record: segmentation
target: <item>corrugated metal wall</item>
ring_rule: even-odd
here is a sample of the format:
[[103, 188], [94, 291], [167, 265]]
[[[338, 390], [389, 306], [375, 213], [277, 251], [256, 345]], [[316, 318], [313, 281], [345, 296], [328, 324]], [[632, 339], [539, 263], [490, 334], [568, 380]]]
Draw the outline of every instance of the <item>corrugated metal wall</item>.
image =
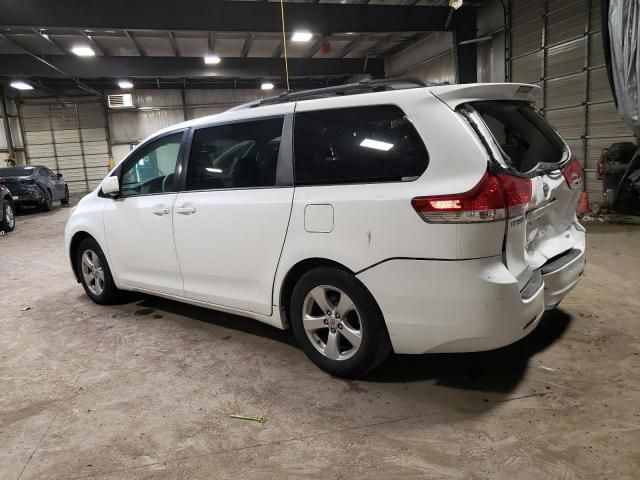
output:
[[572, 150], [583, 162], [585, 168], [586, 186], [591, 202], [602, 200], [602, 183], [596, 179], [596, 164], [602, 150], [613, 143], [624, 141], [634, 141], [630, 131], [617, 114], [608, 81], [603, 53], [601, 31], [600, 0], [563, 1], [559, 0], [512, 0], [511, 43], [512, 48], [511, 65], [512, 81], [538, 84], [542, 90], [539, 106], [543, 114], [559, 131], [568, 142]]
[[107, 173], [109, 160], [106, 125], [102, 103], [72, 103], [24, 104], [20, 106], [20, 117], [24, 131], [27, 161], [31, 165], [45, 165], [55, 172], [61, 173], [67, 182], [71, 193], [80, 193], [92, 190]]
[[454, 59], [452, 47], [452, 36], [450, 32], [434, 32], [402, 51], [386, 60], [385, 67], [387, 77], [416, 77], [431, 81], [455, 83], [455, 74]]
[[[175, 89], [159, 89], [157, 90], [134, 90], [130, 92], [133, 96], [135, 109], [123, 111], [112, 109], [108, 111], [108, 117], [113, 157], [116, 162], [120, 160], [130, 151], [131, 147], [153, 133], [165, 127], [184, 121], [222, 112], [235, 105], [251, 101], [256, 99], [279, 94], [282, 90], [274, 90], [266, 92], [258, 89], [187, 89], [183, 91]], [[122, 93], [120, 90], [106, 93]]]

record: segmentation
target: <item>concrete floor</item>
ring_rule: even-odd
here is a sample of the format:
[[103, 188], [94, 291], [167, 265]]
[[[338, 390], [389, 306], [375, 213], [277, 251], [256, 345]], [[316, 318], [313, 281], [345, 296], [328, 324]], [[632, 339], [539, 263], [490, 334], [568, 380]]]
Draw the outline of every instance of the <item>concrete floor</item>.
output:
[[[25, 213], [17, 218], [17, 232], [0, 237], [0, 479], [294, 478], [549, 479], [640, 479], [640, 227], [590, 224], [588, 263], [585, 277], [557, 311], [546, 314], [540, 326], [527, 338], [508, 348], [480, 354], [392, 357], [366, 381], [346, 381], [329, 377], [308, 361], [286, 333], [252, 321], [154, 298], [141, 298], [121, 306], [103, 307], [92, 304], [72, 278], [61, 238], [69, 209], [57, 207], [50, 213]], [[228, 418], [233, 413], [266, 415], [264, 424]]]

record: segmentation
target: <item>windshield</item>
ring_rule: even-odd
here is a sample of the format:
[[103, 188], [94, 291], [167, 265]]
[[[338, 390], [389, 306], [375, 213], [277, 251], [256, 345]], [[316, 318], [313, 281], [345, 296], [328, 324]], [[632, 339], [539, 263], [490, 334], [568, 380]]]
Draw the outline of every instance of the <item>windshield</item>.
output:
[[9, 167], [7, 168], [0, 168], [0, 177], [26, 176], [31, 176], [35, 167]]

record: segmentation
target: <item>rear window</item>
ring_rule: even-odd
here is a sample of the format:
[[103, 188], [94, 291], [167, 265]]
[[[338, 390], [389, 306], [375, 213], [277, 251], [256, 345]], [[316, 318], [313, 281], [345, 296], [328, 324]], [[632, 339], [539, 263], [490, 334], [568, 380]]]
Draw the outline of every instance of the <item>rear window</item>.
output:
[[0, 168], [0, 177], [24, 176], [30, 176], [33, 172], [34, 167], [9, 167], [7, 168]]
[[526, 102], [485, 101], [483, 102], [475, 102], [473, 105], [493, 135], [497, 143], [501, 148], [506, 161], [520, 172], [528, 172], [536, 168], [539, 163], [557, 163], [562, 160], [565, 149], [564, 142], [550, 124]]
[[296, 113], [294, 131], [295, 179], [297, 184], [304, 185], [342, 183], [365, 183], [415, 180], [426, 170], [428, 162], [428, 155], [424, 144], [411, 122], [399, 107], [391, 105], [346, 108]]

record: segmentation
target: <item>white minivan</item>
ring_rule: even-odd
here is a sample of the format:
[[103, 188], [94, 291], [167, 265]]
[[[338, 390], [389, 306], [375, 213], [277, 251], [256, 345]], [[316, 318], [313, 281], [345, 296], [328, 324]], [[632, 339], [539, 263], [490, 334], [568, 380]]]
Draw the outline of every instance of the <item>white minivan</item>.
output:
[[418, 81], [380, 80], [304, 92], [291, 93], [247, 104], [219, 114], [171, 126], [144, 140], [73, 210], [64, 237], [75, 276], [95, 303], [114, 303], [123, 290], [138, 291], [256, 319], [282, 329], [291, 327], [302, 350], [322, 369], [336, 376], [357, 377], [380, 364], [391, 351], [404, 354], [478, 351], [498, 348], [524, 337], [536, 327], [545, 309], [554, 309], [578, 281], [585, 267], [585, 231], [574, 214], [582, 189], [582, 167], [561, 137], [532, 107], [537, 86], [520, 84], [433, 85]]

